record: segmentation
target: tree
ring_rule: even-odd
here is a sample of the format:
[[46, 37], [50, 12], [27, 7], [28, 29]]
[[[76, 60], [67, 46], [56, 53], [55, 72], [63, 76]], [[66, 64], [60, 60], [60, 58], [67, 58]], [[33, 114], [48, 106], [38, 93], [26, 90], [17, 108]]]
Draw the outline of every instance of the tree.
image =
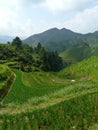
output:
[[41, 43], [38, 43], [37, 47], [36, 48], [36, 53], [40, 53], [40, 51], [42, 47]]
[[21, 39], [17, 36], [14, 40], [13, 38], [12, 45], [18, 48], [22, 45], [22, 43]]
[[20, 69], [24, 71], [29, 71], [27, 72], [31, 71], [32, 65], [34, 61], [34, 60], [31, 54], [30, 53], [22, 54], [24, 53], [20, 54], [18, 61], [20, 62]]
[[37, 47], [35, 49], [35, 53], [37, 54], [36, 61], [36, 65], [35, 63], [36, 67], [40, 67], [42, 70], [47, 71], [58, 71], [63, 67], [63, 63], [61, 57], [59, 57], [58, 53], [53, 51], [51, 52], [50, 52], [44, 49], [46, 48], [42, 47], [41, 43], [38, 43]]

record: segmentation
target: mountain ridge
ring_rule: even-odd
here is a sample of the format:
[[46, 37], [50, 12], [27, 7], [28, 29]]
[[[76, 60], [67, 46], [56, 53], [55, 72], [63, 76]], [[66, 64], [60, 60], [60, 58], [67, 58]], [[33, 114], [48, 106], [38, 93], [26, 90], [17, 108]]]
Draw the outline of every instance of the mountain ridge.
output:
[[68, 29], [62, 28], [63, 29], [53, 28], [51, 29], [50, 29], [38, 34], [32, 35], [26, 39], [24, 40], [23, 41], [23, 42], [28, 44], [32, 46], [36, 46], [37, 43], [38, 45], [39, 41], [46, 49], [51, 50], [62, 51], [66, 49], [68, 45], [67, 44], [66, 42], [70, 40], [71, 39], [75, 39], [73, 38], [82, 36], [82, 34], [74, 32]]
[[[86, 40], [87, 42], [87, 39], [91, 37], [92, 39], [92, 37], [94, 38], [98, 38], [98, 31], [97, 31], [90, 33], [83, 34], [81, 33], [75, 32], [69, 29], [64, 28], [60, 29], [56, 28], [51, 28], [53, 29], [49, 29], [43, 32], [36, 34], [30, 36], [23, 40], [24, 43], [31, 44], [31, 45], [35, 44], [39, 42], [41, 42], [43, 45], [48, 43], [49, 44], [48, 42], [60, 42], [68, 40], [73, 40], [75, 38], [79, 38], [85, 41]], [[52, 38], [54, 39], [51, 39]]]

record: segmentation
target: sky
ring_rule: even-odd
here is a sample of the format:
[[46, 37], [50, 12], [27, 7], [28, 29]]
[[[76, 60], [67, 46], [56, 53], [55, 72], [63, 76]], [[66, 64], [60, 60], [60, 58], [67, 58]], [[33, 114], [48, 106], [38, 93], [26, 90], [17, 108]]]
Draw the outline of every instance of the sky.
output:
[[87, 33], [97, 31], [98, 29], [98, 0], [0, 0], [0, 35], [19, 36], [23, 37], [27, 37], [34, 34], [40, 33], [51, 28], [52, 28], [56, 27], [60, 29], [62, 28], [66, 28], [71, 30], [75, 32], [83, 33]]

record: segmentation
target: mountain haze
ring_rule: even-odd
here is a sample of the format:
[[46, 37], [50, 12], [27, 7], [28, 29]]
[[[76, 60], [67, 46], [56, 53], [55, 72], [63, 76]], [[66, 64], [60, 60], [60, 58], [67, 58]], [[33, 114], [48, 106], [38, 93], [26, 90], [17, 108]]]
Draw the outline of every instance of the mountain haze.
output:
[[14, 37], [4, 35], [0, 35], [0, 43], [4, 43], [11, 42], [13, 38]]

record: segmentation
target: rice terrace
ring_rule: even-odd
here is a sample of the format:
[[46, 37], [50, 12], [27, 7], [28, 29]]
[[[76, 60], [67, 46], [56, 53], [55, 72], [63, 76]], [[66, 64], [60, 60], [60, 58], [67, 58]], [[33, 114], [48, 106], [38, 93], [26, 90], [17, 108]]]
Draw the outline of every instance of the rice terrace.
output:
[[98, 0], [7, 0], [0, 0], [0, 130], [98, 130]]
[[[9, 58], [11, 60], [1, 60], [0, 69], [0, 104], [1, 102], [0, 109], [0, 130], [74, 130], [72, 129], [79, 130], [97, 130], [98, 116], [98, 56], [92, 56], [81, 61], [81, 62], [70, 65], [58, 71], [47, 71], [39, 66], [41, 66], [38, 61], [38, 57], [37, 53], [39, 54], [40, 52], [35, 53], [33, 50], [33, 58], [39, 63], [36, 65], [27, 64], [21, 60], [27, 60], [29, 59], [16, 60], [15, 54]], [[29, 48], [30, 52], [29, 46], [23, 46], [25, 45], [21, 46], [21, 50], [25, 48], [25, 55]], [[6, 47], [11, 49], [18, 46], [8, 45], [0, 45]], [[42, 52], [43, 48], [39, 44], [37, 45], [36, 52], [38, 49]], [[20, 54], [22, 55], [21, 52], [17, 52]], [[16, 57], [19, 58], [21, 57]], [[44, 68], [44, 63], [43, 66]], [[40, 46], [40, 50], [39, 47]]]

